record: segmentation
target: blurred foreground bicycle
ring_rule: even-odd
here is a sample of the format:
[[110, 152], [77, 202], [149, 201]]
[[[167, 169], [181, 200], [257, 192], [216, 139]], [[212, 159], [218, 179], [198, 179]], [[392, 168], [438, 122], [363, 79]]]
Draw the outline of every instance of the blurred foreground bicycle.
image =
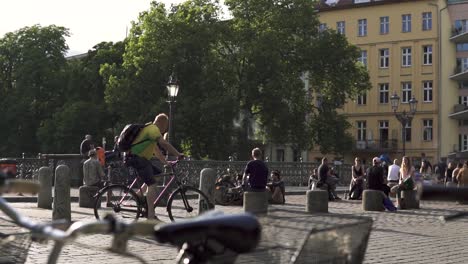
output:
[[[47, 263], [51, 264], [56, 263], [64, 246], [72, 242], [79, 236], [83, 234], [104, 234], [111, 235], [113, 239], [109, 251], [118, 254], [138, 259], [141, 263], [146, 263], [144, 259], [127, 251], [127, 242], [131, 237], [141, 235], [152, 235], [157, 242], [170, 244], [179, 248], [179, 253], [175, 263], [199, 263], [233, 263], [238, 255], [252, 251], [259, 244], [261, 229], [258, 220], [250, 214], [224, 215], [216, 212], [210, 212], [193, 219], [179, 222], [166, 224], [154, 221], [144, 221], [129, 223], [122, 222], [111, 215], [106, 216], [103, 220], [88, 222], [75, 222], [63, 230], [56, 227], [63, 226], [64, 222], [41, 224], [33, 221], [22, 215], [0, 196], [0, 209], [10, 220], [1, 216], [0, 219], [11, 222], [27, 230], [27, 232], [15, 232], [11, 230], [7, 233], [0, 232], [0, 263], [22, 263], [26, 260], [27, 252], [32, 241], [39, 241], [43, 242], [54, 241], [53, 247], [49, 254]], [[19, 236], [31, 236], [29, 241], [15, 245], [16, 253], [7, 248]], [[14, 191], [31, 192], [31, 183], [28, 183], [28, 188], [19, 188]], [[0, 194], [5, 185], [0, 179]]]

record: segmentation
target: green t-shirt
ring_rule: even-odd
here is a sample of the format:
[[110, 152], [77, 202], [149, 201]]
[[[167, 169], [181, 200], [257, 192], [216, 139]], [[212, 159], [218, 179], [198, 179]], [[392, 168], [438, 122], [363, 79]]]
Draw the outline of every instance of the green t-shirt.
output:
[[132, 143], [133, 144], [146, 140], [148, 140], [140, 144], [133, 146], [131, 149], [132, 154], [134, 154], [138, 156], [143, 157], [149, 160], [155, 156], [154, 152], [158, 139], [162, 136], [158, 127], [154, 124], [150, 124], [143, 128], [140, 132], [136, 138]]

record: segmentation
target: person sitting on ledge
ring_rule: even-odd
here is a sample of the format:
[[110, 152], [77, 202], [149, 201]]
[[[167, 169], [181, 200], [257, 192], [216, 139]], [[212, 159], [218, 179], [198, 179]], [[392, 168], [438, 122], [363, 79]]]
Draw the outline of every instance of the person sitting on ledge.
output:
[[272, 181], [271, 182], [267, 184], [268, 191], [270, 192], [271, 196], [269, 194], [269, 202], [273, 204], [284, 204], [285, 202], [285, 186], [284, 182], [280, 179], [280, 173], [278, 170], [274, 170], [273, 172], [272, 170], [271, 177]]

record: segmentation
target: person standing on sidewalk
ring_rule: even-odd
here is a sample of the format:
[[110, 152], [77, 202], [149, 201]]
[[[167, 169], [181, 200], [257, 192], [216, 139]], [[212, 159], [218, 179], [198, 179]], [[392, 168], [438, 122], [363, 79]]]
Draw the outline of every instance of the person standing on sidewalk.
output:
[[87, 134], [82, 142], [81, 141], [80, 148], [80, 154], [84, 157], [82, 158], [86, 158], [90, 157], [88, 155], [90, 150], [94, 149], [94, 144], [92, 140], [92, 136], [91, 135]]

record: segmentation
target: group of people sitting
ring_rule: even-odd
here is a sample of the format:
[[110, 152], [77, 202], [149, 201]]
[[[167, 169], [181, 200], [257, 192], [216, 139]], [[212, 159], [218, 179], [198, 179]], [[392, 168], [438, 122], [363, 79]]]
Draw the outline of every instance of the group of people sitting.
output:
[[[374, 157], [372, 161], [372, 166], [365, 169], [360, 158], [356, 157], [354, 163], [351, 167], [351, 180], [349, 188], [349, 194], [347, 198], [351, 200], [358, 200], [362, 198], [363, 189], [378, 190], [384, 193], [388, 203], [391, 203], [389, 196], [391, 194], [396, 196], [398, 205], [401, 203], [401, 191], [406, 190], [411, 190], [416, 186], [414, 181], [416, 169], [411, 165], [409, 157], [403, 156], [401, 168], [399, 162], [396, 158], [391, 166], [386, 167], [379, 157]], [[334, 172], [332, 167], [328, 166], [328, 158], [323, 158], [320, 166], [313, 173], [309, 181], [309, 188], [312, 189], [316, 188], [328, 191], [330, 201], [342, 200], [336, 193], [336, 186], [338, 182], [338, 177]], [[468, 173], [468, 164], [466, 172]], [[388, 206], [392, 208], [393, 204]]]
[[384, 192], [386, 201], [391, 209], [395, 208], [389, 198], [390, 194], [395, 195], [397, 199], [397, 204], [401, 204], [401, 191], [406, 190], [411, 190], [415, 188], [415, 183], [414, 179], [416, 170], [411, 164], [410, 159], [406, 156], [402, 158], [402, 163], [400, 168], [398, 159], [394, 160], [393, 164], [384, 169], [380, 158], [374, 157], [372, 161], [372, 166], [367, 169], [364, 174], [364, 168], [359, 158], [355, 158], [355, 163], [352, 167], [352, 177], [349, 192], [349, 199], [361, 199], [362, 193], [365, 187], [371, 190], [378, 190]]

